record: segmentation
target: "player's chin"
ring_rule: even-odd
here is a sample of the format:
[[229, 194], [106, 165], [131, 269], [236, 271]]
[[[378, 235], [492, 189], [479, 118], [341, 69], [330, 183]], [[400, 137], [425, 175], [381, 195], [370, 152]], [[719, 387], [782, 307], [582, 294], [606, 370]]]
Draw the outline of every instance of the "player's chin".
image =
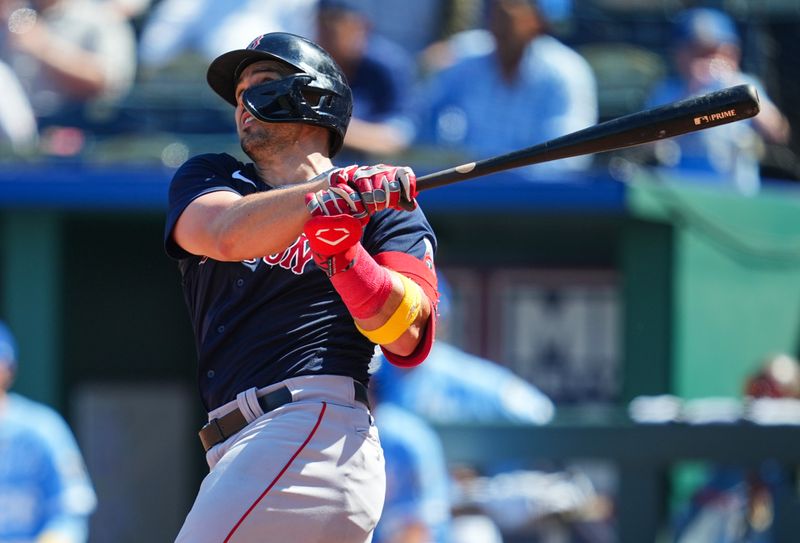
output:
[[239, 136], [240, 142], [240, 146], [244, 153], [251, 157], [258, 153], [259, 149], [264, 147], [268, 140], [264, 134], [260, 134], [255, 131], [246, 129], [244, 130], [240, 130]]

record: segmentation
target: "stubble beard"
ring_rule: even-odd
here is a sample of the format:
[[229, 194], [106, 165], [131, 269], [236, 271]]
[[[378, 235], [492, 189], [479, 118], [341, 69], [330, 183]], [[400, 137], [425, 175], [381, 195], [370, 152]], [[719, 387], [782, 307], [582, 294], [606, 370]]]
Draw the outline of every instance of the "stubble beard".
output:
[[242, 151], [255, 163], [266, 160], [273, 160], [282, 154], [283, 149], [295, 142], [298, 127], [290, 123], [264, 123], [252, 128], [240, 136], [240, 144]]

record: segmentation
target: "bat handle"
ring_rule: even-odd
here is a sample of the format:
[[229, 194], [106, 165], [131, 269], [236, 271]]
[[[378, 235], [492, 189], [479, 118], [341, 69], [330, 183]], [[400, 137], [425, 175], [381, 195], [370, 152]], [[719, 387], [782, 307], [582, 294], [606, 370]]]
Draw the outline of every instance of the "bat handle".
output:
[[408, 199], [403, 194], [399, 200], [399, 204], [402, 209], [406, 211], [412, 211], [417, 208], [416, 202]]

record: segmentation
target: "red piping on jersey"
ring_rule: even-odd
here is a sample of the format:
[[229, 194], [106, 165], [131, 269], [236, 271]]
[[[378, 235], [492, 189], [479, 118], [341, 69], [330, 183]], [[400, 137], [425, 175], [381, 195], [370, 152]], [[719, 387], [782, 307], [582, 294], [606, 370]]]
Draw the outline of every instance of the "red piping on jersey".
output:
[[313, 437], [319, 426], [322, 420], [327, 407], [327, 403], [323, 402], [321, 410], [317, 420], [309, 435], [277, 475], [257, 499], [253, 503], [235, 525], [224, 540], [224, 543], [228, 543], [233, 535], [243, 522], [256, 506], [269, 492], [288, 469], [295, 459], [303, 450]]

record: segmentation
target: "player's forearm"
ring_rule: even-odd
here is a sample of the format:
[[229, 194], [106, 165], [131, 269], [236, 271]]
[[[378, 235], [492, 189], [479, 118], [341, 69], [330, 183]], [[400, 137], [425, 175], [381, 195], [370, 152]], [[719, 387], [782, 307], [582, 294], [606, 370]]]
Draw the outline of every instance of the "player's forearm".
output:
[[326, 186], [324, 180], [310, 184], [306, 184], [247, 196], [236, 201], [215, 219], [210, 228], [216, 241], [215, 246], [215, 255], [205, 255], [223, 261], [238, 261], [260, 257], [282, 251], [298, 238], [308, 217], [308, 211], [305, 204], [305, 194], [310, 190], [317, 190]]

